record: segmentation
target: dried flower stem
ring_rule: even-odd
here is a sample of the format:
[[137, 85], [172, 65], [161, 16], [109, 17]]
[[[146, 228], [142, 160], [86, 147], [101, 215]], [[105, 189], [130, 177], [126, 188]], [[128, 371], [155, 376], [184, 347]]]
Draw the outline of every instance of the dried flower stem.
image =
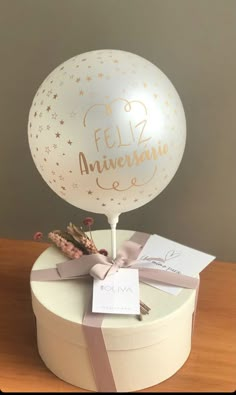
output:
[[143, 314], [149, 314], [149, 312], [151, 309], [150, 307], [145, 304], [140, 300], [140, 307]]
[[91, 229], [91, 226], [89, 224], [89, 231], [91, 240], [93, 241]]

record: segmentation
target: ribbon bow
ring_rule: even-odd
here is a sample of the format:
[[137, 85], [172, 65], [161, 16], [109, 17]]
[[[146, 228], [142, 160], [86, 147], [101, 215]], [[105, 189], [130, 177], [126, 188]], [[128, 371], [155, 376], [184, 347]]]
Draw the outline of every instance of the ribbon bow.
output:
[[141, 281], [154, 281], [186, 288], [196, 288], [198, 284], [198, 279], [180, 274], [165, 271], [158, 269], [139, 267], [139, 262], [136, 258], [143, 247], [139, 244], [130, 240], [123, 243], [122, 248], [119, 250], [116, 258], [112, 259], [101, 254], [84, 255], [78, 259], [70, 260], [57, 264], [55, 268], [39, 270], [35, 270], [31, 272], [31, 281], [53, 281], [78, 278], [88, 275], [103, 280], [105, 277], [113, 274], [119, 270], [119, 268], [139, 269], [139, 276]]

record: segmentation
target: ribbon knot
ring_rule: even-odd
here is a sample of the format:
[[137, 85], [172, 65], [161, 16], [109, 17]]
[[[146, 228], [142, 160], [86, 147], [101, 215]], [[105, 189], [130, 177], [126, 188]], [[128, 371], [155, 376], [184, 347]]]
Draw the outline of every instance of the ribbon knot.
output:
[[[94, 257], [97, 261], [92, 267], [89, 271], [90, 276], [102, 280], [118, 271], [121, 268], [127, 268], [137, 263], [136, 257], [138, 256], [140, 249], [141, 251], [142, 246], [137, 243], [130, 241], [126, 241], [118, 252], [117, 257], [114, 259], [99, 254], [95, 254]], [[81, 257], [80, 260], [81, 263]]]

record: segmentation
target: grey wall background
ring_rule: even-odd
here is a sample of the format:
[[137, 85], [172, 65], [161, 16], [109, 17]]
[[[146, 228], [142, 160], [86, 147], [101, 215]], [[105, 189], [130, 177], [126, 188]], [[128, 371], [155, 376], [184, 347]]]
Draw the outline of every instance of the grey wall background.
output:
[[[108, 48], [125, 50], [139, 54], [157, 65], [170, 79], [180, 94], [186, 112], [187, 124], [187, 143], [185, 153], [178, 172], [166, 189], [154, 200], [140, 209], [121, 215], [119, 229], [133, 229], [161, 235], [206, 252], [214, 254], [220, 259], [236, 261], [236, 201], [235, 155], [236, 141], [235, 125], [236, 77], [236, 0], [38, 0], [0, 0], [0, 88], [0, 105], [1, 142], [0, 149], [0, 183], [1, 187], [0, 210], [0, 237], [30, 239], [35, 231], [40, 230], [46, 233], [54, 228], [64, 228], [69, 221], [79, 224], [87, 213], [72, 206], [60, 199], [42, 180], [31, 158], [27, 137], [27, 118], [34, 94], [45, 77], [59, 64], [77, 54], [96, 49]], [[105, 215], [94, 215], [96, 229], [103, 229], [107, 227]]]

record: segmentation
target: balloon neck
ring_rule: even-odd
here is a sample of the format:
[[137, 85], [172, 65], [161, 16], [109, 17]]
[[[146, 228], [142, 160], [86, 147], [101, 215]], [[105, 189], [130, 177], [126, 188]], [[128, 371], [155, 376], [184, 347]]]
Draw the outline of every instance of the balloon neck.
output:
[[116, 229], [116, 226], [119, 220], [119, 215], [115, 216], [107, 216], [108, 220], [108, 222], [110, 225], [111, 229]]

